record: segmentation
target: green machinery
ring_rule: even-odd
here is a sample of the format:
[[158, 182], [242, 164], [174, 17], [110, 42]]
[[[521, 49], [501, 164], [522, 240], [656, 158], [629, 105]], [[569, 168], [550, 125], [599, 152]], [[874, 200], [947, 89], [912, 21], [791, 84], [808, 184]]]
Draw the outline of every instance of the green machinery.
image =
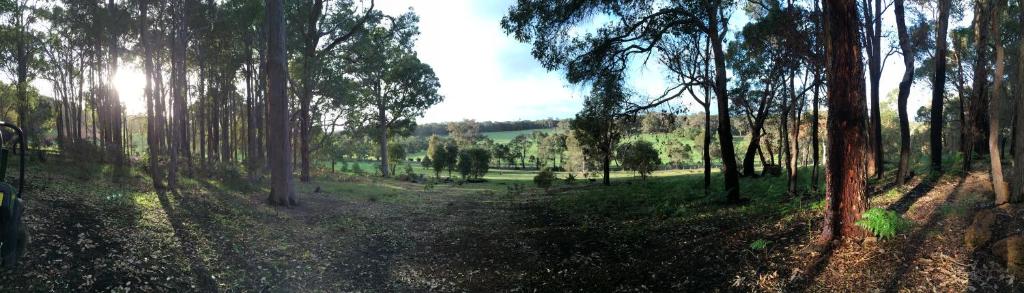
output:
[[[12, 269], [16, 266], [18, 258], [24, 251], [28, 237], [22, 221], [23, 208], [22, 199], [25, 181], [25, 167], [27, 147], [23, 131], [16, 125], [6, 122], [0, 122], [0, 261], [4, 268]], [[19, 170], [17, 188], [7, 181], [7, 169], [9, 158], [13, 155], [18, 155]], [[8, 129], [13, 131], [13, 136], [2, 131]]]

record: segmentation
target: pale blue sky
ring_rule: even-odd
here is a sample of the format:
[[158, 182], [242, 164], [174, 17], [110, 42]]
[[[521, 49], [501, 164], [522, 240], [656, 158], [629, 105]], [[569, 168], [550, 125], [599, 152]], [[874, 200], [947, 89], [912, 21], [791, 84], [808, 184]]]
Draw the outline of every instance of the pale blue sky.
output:
[[[588, 92], [587, 88], [566, 83], [561, 72], [548, 72], [530, 55], [531, 45], [518, 42], [504, 33], [500, 26], [500, 20], [515, 0], [376, 0], [376, 6], [387, 14], [398, 15], [412, 8], [420, 17], [421, 34], [416, 49], [421, 59], [432, 66], [441, 81], [441, 91], [446, 101], [429, 109], [419, 121], [423, 123], [469, 119], [497, 121], [571, 117], [581, 108], [582, 98]], [[661, 67], [653, 60], [645, 66], [638, 64], [629, 77], [628, 84], [641, 94], [656, 95], [662, 92], [666, 85]], [[144, 80], [137, 68], [128, 68], [116, 78], [116, 84], [130, 113], [145, 113], [141, 95]], [[902, 60], [898, 55], [889, 58], [882, 76], [881, 91], [883, 97], [896, 88], [903, 72]], [[930, 92], [922, 83], [916, 83], [908, 109], [912, 117], [919, 107], [928, 104]], [[733, 15], [731, 32], [738, 31], [747, 20], [740, 10]], [[53, 91], [49, 83], [37, 78], [33, 83], [45, 95]], [[888, 11], [884, 16], [886, 29], [894, 27], [892, 12]], [[694, 105], [690, 99], [672, 102], [677, 107], [682, 103]], [[955, 22], [954, 26], [966, 25], [965, 21]], [[689, 112], [700, 112], [696, 107]]]
[[[445, 97], [445, 101], [427, 111], [421, 122], [438, 122], [465, 119], [488, 120], [509, 120], [571, 117], [581, 108], [582, 98], [588, 89], [566, 83], [560, 72], [547, 72], [530, 54], [530, 45], [518, 42], [503, 32], [499, 22], [515, 0], [455, 0], [435, 1], [413, 0], [377, 0], [377, 6], [386, 14], [401, 14], [411, 7], [420, 17], [421, 36], [416, 48], [421, 59], [432, 66], [441, 80], [441, 92]], [[654, 60], [644, 68], [639, 66], [628, 81], [637, 91], [653, 95], [665, 89], [664, 74]], [[881, 88], [882, 98], [897, 87], [903, 72], [901, 58], [897, 55], [889, 58], [882, 76]], [[917, 108], [927, 103], [930, 90], [917, 83], [908, 110], [913, 115]], [[738, 31], [747, 20], [742, 11], [736, 11], [733, 16], [732, 31]], [[887, 27], [894, 27], [891, 10], [885, 16]]]

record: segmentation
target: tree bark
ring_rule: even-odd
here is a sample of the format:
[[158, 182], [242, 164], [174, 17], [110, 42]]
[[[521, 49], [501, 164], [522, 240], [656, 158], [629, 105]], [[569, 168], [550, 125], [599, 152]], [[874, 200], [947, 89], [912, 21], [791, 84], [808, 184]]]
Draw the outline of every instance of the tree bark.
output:
[[140, 42], [142, 45], [144, 53], [144, 72], [146, 79], [145, 88], [144, 92], [147, 105], [147, 140], [149, 151], [149, 165], [152, 182], [155, 189], [160, 190], [164, 187], [162, 182], [163, 174], [159, 163], [162, 153], [159, 142], [162, 125], [159, 121], [163, 119], [156, 116], [153, 83], [153, 72], [152, 51], [150, 41], [148, 38], [149, 27], [148, 18], [148, 0], [140, 0]]
[[286, 89], [288, 77], [287, 66], [286, 35], [283, 0], [266, 0], [266, 12], [268, 51], [267, 67], [268, 71], [268, 106], [269, 112], [268, 127], [270, 140], [269, 145], [271, 172], [271, 190], [269, 198], [270, 203], [276, 205], [297, 205], [292, 178], [292, 172], [291, 157], [289, 145], [289, 114], [288, 99]]
[[943, 144], [942, 139], [942, 135], [944, 124], [944, 94], [946, 82], [946, 57], [948, 50], [947, 36], [950, 10], [950, 0], [938, 0], [939, 18], [937, 22], [936, 40], [935, 65], [935, 70], [933, 81], [930, 129], [931, 166], [933, 170], [940, 172], [943, 170], [942, 161]]
[[812, 114], [811, 134], [813, 171], [812, 169], [812, 187], [816, 192], [819, 188], [819, 181], [820, 149], [819, 126], [820, 122], [819, 109], [819, 93], [821, 80], [819, 68], [815, 68], [815, 81], [812, 105], [813, 109]]
[[992, 24], [992, 35], [994, 36], [995, 50], [995, 69], [993, 79], [993, 85], [991, 91], [992, 96], [988, 106], [989, 122], [988, 143], [991, 167], [990, 172], [993, 189], [995, 193], [995, 201], [996, 205], [1010, 203], [1009, 188], [1004, 178], [1002, 169], [1001, 156], [999, 145], [999, 136], [1001, 131], [1000, 120], [1000, 113], [1002, 105], [1003, 93], [1003, 80], [1005, 69], [1005, 51], [1001, 36], [1002, 30], [1002, 16], [1005, 5], [1005, 0], [995, 0], [993, 9], [989, 10], [993, 13]]
[[723, 163], [724, 189], [727, 193], [727, 202], [732, 203], [740, 203], [744, 201], [740, 195], [739, 176], [736, 161], [735, 150], [733, 142], [731, 122], [729, 111], [725, 60], [726, 56], [722, 48], [722, 42], [719, 30], [718, 9], [716, 8], [709, 12], [710, 17], [708, 38], [714, 53], [715, 70], [714, 89], [717, 100], [719, 121], [718, 131]]
[[[1017, 76], [1018, 80], [1017, 87], [1016, 109], [1017, 117], [1012, 133], [1014, 133], [1014, 157], [1015, 161], [1014, 166], [1013, 180], [1015, 185], [1010, 197], [1011, 203], [1020, 203], [1024, 197], [1024, 135], [1020, 135], [1020, 131], [1024, 131], [1024, 119], [1021, 115], [1024, 111], [1024, 90], [1020, 90], [1024, 87], [1024, 63], [1018, 61], [1017, 68]], [[1019, 42], [1018, 56], [1024, 56], [1024, 42]], [[1020, 10], [1020, 20], [1024, 22], [1024, 10]]]
[[911, 148], [910, 126], [909, 117], [907, 110], [908, 99], [913, 81], [914, 71], [914, 49], [910, 42], [908, 31], [905, 18], [904, 0], [895, 0], [895, 13], [897, 25], [899, 43], [901, 48], [905, 69], [903, 77], [899, 85], [898, 102], [898, 110], [900, 134], [900, 151], [898, 169], [896, 181], [897, 185], [903, 185], [906, 181], [909, 174], [909, 164]]
[[966, 114], [967, 124], [964, 125], [968, 128], [966, 140], [963, 142], [965, 149], [963, 170], [965, 175], [970, 171], [976, 146], [982, 141], [983, 121], [982, 113], [988, 103], [987, 98], [988, 56], [987, 52], [989, 27], [991, 14], [988, 0], [975, 0], [974, 37], [975, 35], [974, 46], [976, 53], [973, 83], [972, 89], [973, 93], [970, 103], [970, 107]]
[[867, 161], [869, 175], [881, 178], [884, 174], [884, 151], [882, 146], [880, 110], [880, 95], [879, 90], [882, 67], [881, 44], [881, 16], [883, 12], [881, 0], [866, 0], [863, 7], [865, 14], [864, 21], [865, 43], [867, 47], [870, 84], [871, 104], [869, 143], [868, 149], [872, 152]]
[[854, 0], [826, 0], [824, 5], [825, 17], [825, 48], [828, 89], [828, 159], [826, 163], [826, 184], [825, 219], [820, 240], [827, 241], [843, 238], [859, 239], [867, 234], [854, 223], [867, 208], [865, 193], [866, 185], [864, 173], [865, 169], [866, 126], [863, 70], [857, 23], [858, 18]]

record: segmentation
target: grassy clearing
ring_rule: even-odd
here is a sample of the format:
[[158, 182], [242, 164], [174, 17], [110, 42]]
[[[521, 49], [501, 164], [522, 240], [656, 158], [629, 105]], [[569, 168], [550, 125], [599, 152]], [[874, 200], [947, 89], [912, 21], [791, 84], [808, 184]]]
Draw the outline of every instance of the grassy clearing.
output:
[[[532, 186], [533, 171], [492, 170], [486, 183], [458, 184], [448, 183], [422, 184], [341, 173], [320, 173], [309, 183], [296, 182], [300, 207], [280, 208], [265, 205], [266, 188], [238, 180], [185, 179], [179, 193], [153, 193], [142, 172], [98, 168], [94, 177], [78, 178], [81, 173], [61, 162], [31, 167], [28, 224], [36, 239], [24, 271], [0, 277], [0, 284], [18, 284], [0, 291], [118, 291], [129, 289], [149, 291], [543, 291], [743, 291], [765, 289], [759, 280], [776, 272], [791, 272], [803, 258], [797, 252], [817, 233], [823, 195], [810, 191], [809, 170], [801, 169], [801, 194], [787, 195], [785, 177], [741, 179], [742, 194], [753, 201], [743, 206], [725, 205], [720, 173], [714, 172], [708, 196], [704, 194], [701, 170], [658, 171], [646, 182], [627, 172], [615, 172], [610, 188], [582, 179], [572, 185], [560, 180], [548, 193]], [[983, 198], [963, 197], [957, 201], [922, 200], [907, 208], [918, 222], [927, 215], [916, 207], [928, 202], [943, 216], [968, 217]], [[880, 191], [871, 205], [885, 207], [915, 192], [916, 182]], [[131, 174], [115, 183], [105, 179], [114, 172]], [[902, 234], [895, 237], [886, 249], [906, 243]], [[964, 194], [975, 194], [984, 184], [975, 182]], [[509, 186], [525, 186], [519, 194], [508, 194]], [[927, 231], [944, 231], [942, 226], [927, 227]], [[214, 174], [216, 178], [237, 176]]]

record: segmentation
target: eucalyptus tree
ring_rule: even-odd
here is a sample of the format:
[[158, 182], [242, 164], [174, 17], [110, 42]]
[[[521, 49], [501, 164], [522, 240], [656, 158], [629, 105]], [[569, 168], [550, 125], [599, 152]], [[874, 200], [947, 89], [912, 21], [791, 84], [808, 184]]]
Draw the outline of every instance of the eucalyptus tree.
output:
[[[549, 70], [564, 69], [569, 83], [593, 83], [610, 72], [625, 75], [631, 59], [643, 59], [655, 53], [657, 47], [672, 36], [707, 37], [712, 58], [714, 74], [704, 81], [714, 92], [717, 99], [719, 126], [718, 131], [722, 153], [723, 171], [728, 202], [741, 203], [738, 171], [735, 156], [727, 88], [725, 51], [723, 47], [733, 2], [728, 0], [691, 0], [669, 1], [613, 0], [565, 1], [553, 3], [541, 0], [520, 0], [502, 20], [502, 28], [521, 42], [532, 42], [534, 56]], [[655, 107], [682, 96], [687, 87], [675, 87], [663, 95], [641, 105], [633, 105], [625, 112], [637, 112]], [[597, 23], [595, 30], [587, 30], [595, 26], [593, 20], [601, 18], [608, 20]]]
[[685, 87], [690, 97], [703, 108], [704, 115], [703, 120], [704, 133], [701, 137], [702, 145], [702, 159], [704, 170], [704, 181], [703, 188], [706, 196], [710, 196], [710, 190], [712, 167], [711, 148], [713, 133], [711, 110], [711, 102], [712, 96], [708, 80], [710, 80], [710, 61], [712, 57], [707, 39], [699, 36], [688, 36], [684, 35], [671, 38], [659, 46], [660, 60], [672, 74], [670, 81]]
[[[734, 104], [743, 106], [751, 129], [751, 138], [743, 162], [743, 175], [754, 176], [754, 161], [760, 149], [762, 132], [771, 110], [778, 109], [781, 118], [785, 116], [789, 104], [783, 94], [786, 90], [785, 80], [788, 75], [799, 67], [791, 51], [796, 40], [785, 28], [796, 29], [798, 24], [794, 21], [791, 7], [784, 8], [778, 1], [765, 1], [755, 8], [750, 9], [753, 16], [752, 22], [747, 24], [737, 36], [737, 41], [730, 43], [729, 54], [733, 61], [731, 65], [738, 81], [735, 87]], [[750, 96], [758, 97], [752, 100]], [[785, 126], [783, 122], [779, 126]]]
[[321, 61], [323, 57], [354, 38], [363, 31], [363, 27], [369, 19], [380, 18], [380, 13], [374, 9], [375, 1], [369, 0], [369, 6], [361, 17], [355, 17], [357, 8], [352, 0], [337, 1], [315, 0], [311, 1], [289, 1], [288, 16], [291, 30], [289, 44], [300, 44], [294, 54], [300, 69], [295, 72], [299, 74], [299, 132], [300, 138], [299, 151], [301, 160], [300, 167], [300, 180], [307, 183], [310, 179], [310, 146], [312, 133], [313, 109], [314, 90], [318, 83]]
[[268, 50], [267, 60], [268, 94], [268, 136], [273, 138], [268, 141], [270, 167], [271, 171], [271, 190], [268, 201], [274, 205], [297, 205], [292, 175], [291, 151], [288, 145], [289, 140], [289, 106], [287, 94], [287, 82], [288, 78], [287, 65], [286, 33], [283, 0], [266, 0], [266, 19]]
[[882, 46], [882, 15], [890, 8], [890, 3], [882, 3], [887, 0], [862, 0], [860, 10], [864, 13], [862, 25], [863, 36], [862, 40], [868, 63], [868, 73], [867, 77], [870, 81], [870, 133], [869, 137], [870, 143], [868, 147], [872, 155], [867, 159], [868, 173], [880, 179], [884, 172], [884, 151], [882, 145], [880, 107], [880, 85], [881, 75], [885, 65], [883, 61], [893, 53], [889, 51], [883, 57]]
[[423, 115], [428, 108], [442, 101], [443, 97], [438, 92], [440, 83], [432, 68], [420, 60], [413, 49], [419, 32], [418, 27], [418, 18], [412, 11], [399, 16], [368, 23], [364, 33], [347, 48], [349, 53], [347, 59], [351, 60], [348, 72], [353, 80], [360, 88], [353, 101], [354, 105], [350, 121], [377, 139], [379, 149], [380, 167], [382, 176], [388, 176], [388, 141], [390, 137], [410, 132], [415, 124], [415, 119]]
[[972, 94], [970, 102], [965, 111], [965, 120], [966, 137], [963, 143], [964, 155], [962, 168], [965, 173], [971, 170], [974, 152], [983, 150], [981, 142], [985, 140], [983, 129], [987, 129], [985, 122], [987, 118], [984, 112], [989, 101], [988, 91], [986, 90], [988, 86], [989, 40], [989, 27], [992, 21], [992, 2], [997, 0], [974, 0], [974, 20], [973, 24], [974, 30], [974, 57]]
[[824, 41], [828, 90], [828, 156], [826, 164], [825, 216], [822, 233], [818, 243], [827, 245], [833, 240], [844, 238], [857, 239], [866, 235], [855, 223], [867, 208], [865, 170], [865, 149], [868, 141], [866, 135], [866, 106], [863, 68], [860, 44], [860, 32], [857, 27], [858, 17], [855, 0], [824, 0]]
[[[1016, 122], [1012, 129], [1015, 135], [1013, 135], [1014, 141], [1014, 173], [1013, 188], [1010, 192], [1010, 202], [1019, 202], [1024, 200], [1024, 136], [1019, 133], [1024, 130], [1024, 118], [1021, 113], [1024, 113], [1024, 61], [1024, 40], [1019, 40], [1018, 43], [1017, 84], [1017, 93], [1015, 105], [1015, 111], [1017, 114]], [[1024, 24], [1024, 9], [1019, 9], [1019, 21]]]
[[895, 14], [899, 44], [904, 63], [905, 71], [899, 86], [898, 101], [898, 110], [900, 134], [900, 151], [896, 183], [900, 185], [904, 184], [909, 174], [909, 163], [911, 147], [910, 144], [910, 133], [909, 116], [907, 112], [907, 105], [910, 92], [914, 77], [915, 59], [914, 47], [912, 43], [906, 21], [904, 0], [895, 0]]
[[603, 185], [610, 185], [610, 172], [611, 162], [615, 148], [622, 136], [623, 101], [628, 98], [627, 93], [623, 91], [621, 76], [611, 74], [598, 80], [595, 84], [590, 95], [586, 97], [583, 110], [578, 113], [571, 123], [576, 138], [582, 147], [584, 154], [591, 157], [600, 159], [603, 173]]
[[931, 113], [930, 128], [930, 136], [931, 166], [933, 170], [942, 171], [942, 153], [943, 149], [942, 140], [942, 132], [944, 125], [944, 105], [946, 82], [946, 72], [948, 45], [947, 38], [950, 13], [952, 0], [937, 0], [938, 17], [936, 25], [935, 43], [934, 70], [932, 85]]
[[991, 180], [995, 196], [996, 205], [1006, 204], [1011, 202], [1008, 186], [1004, 179], [999, 141], [1000, 134], [1002, 130], [1000, 124], [1000, 114], [1002, 110], [1004, 92], [1003, 85], [1005, 69], [1005, 51], [1002, 32], [1003, 18], [1007, 5], [1005, 0], [994, 0], [991, 10], [992, 16], [991, 34], [993, 38], [995, 59], [994, 58], [995, 68], [993, 74], [993, 82], [991, 90], [991, 98], [988, 104], [989, 125], [988, 142], [991, 168], [990, 169]]

